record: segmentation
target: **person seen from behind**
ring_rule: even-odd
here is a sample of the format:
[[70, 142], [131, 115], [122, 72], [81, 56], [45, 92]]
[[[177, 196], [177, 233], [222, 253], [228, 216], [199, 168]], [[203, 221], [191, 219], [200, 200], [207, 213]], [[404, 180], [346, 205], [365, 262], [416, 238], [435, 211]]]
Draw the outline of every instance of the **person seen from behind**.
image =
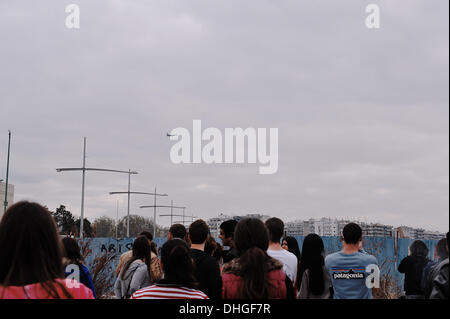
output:
[[332, 295], [332, 288], [331, 279], [324, 262], [325, 257], [324, 245], [321, 237], [316, 234], [309, 234], [304, 239], [302, 249], [302, 260], [300, 265], [298, 277], [299, 289], [297, 297], [299, 299], [329, 299]]
[[424, 242], [420, 240], [415, 240], [408, 248], [409, 252], [408, 256], [403, 259], [400, 263], [397, 270], [405, 275], [404, 282], [404, 287], [406, 299], [424, 299], [424, 293], [421, 288], [421, 284], [422, 274], [425, 267], [429, 263], [428, 254], [429, 250]]
[[40, 204], [26, 201], [20, 201], [9, 207], [3, 216], [0, 223], [0, 299], [94, 299], [92, 290], [75, 280], [65, 279], [62, 261], [63, 255], [62, 243], [57, 231], [56, 223], [48, 210]]
[[219, 265], [219, 268], [222, 264], [223, 260], [222, 252], [222, 248], [220, 244], [209, 234], [209, 237], [205, 244], [205, 247], [204, 252], [211, 256], [215, 258]]
[[297, 271], [296, 280], [294, 284], [294, 286], [297, 293], [298, 291], [300, 286], [299, 279], [299, 275], [301, 259], [301, 255], [297, 239], [291, 236], [287, 236], [282, 239], [282, 242], [281, 247], [286, 250], [294, 254], [297, 258]]
[[234, 235], [234, 240], [239, 257], [233, 259], [223, 265], [222, 274], [223, 287], [222, 288], [222, 297], [225, 299], [295, 299], [295, 294], [292, 282], [283, 270], [283, 264], [278, 260], [273, 258], [266, 253], [269, 243], [269, 237], [268, 232], [264, 224], [261, 220], [254, 218], [244, 218], [237, 224]]
[[422, 274], [421, 285], [421, 289], [424, 295], [425, 299], [429, 299], [431, 293], [432, 285], [433, 281], [440, 272], [440, 266], [442, 262], [449, 256], [447, 249], [447, 242], [445, 238], [440, 239], [435, 247], [435, 258], [438, 260], [433, 261], [429, 261], [425, 267]]
[[[449, 257], [445, 258], [439, 265], [439, 272], [437, 276], [433, 279], [432, 288], [430, 296], [430, 299], [449, 299]], [[447, 232], [446, 237], [446, 244], [447, 252], [448, 254], [449, 242], [449, 232]]]
[[[223, 263], [226, 263], [239, 256], [238, 255], [233, 238], [234, 234], [235, 228], [238, 222], [232, 219], [233, 220], [228, 220], [223, 222], [219, 227], [219, 237], [222, 242], [223, 252]], [[227, 246], [230, 249], [226, 249]]]
[[187, 241], [187, 231], [185, 226], [181, 224], [173, 224], [169, 229], [167, 237], [168, 241], [169, 240], [176, 238], [183, 239], [181, 240]]
[[207, 224], [204, 220], [200, 219], [195, 221], [190, 225], [188, 233], [189, 239], [191, 243], [190, 255], [195, 263], [195, 268], [194, 275], [199, 284], [199, 289], [207, 295], [211, 299], [221, 299], [221, 291], [222, 283], [219, 265], [216, 259], [204, 252], [206, 243], [209, 237], [209, 228]]
[[136, 291], [151, 284], [155, 280], [151, 277], [150, 268], [150, 244], [145, 236], [139, 236], [134, 240], [132, 250], [132, 256], [125, 263], [117, 277], [114, 288], [116, 299], [129, 299], [132, 294]]
[[[150, 245], [150, 272], [151, 278], [155, 281], [159, 280], [162, 276], [162, 272], [157, 254], [157, 250], [156, 243], [153, 242], [153, 234], [148, 231], [143, 231], [137, 235], [146, 237]], [[126, 263], [126, 262], [132, 258], [132, 250], [129, 250], [121, 255], [116, 270], [116, 276], [118, 276], [122, 268]]]
[[297, 257], [292, 253], [282, 248], [280, 242], [284, 232], [284, 224], [282, 220], [278, 218], [274, 217], [268, 219], [265, 223], [268, 230], [269, 236], [269, 246], [267, 252], [268, 255], [280, 261], [283, 265], [283, 269], [292, 282], [295, 284], [297, 275], [298, 263]]
[[80, 248], [77, 242], [74, 238], [68, 237], [63, 237], [62, 241], [64, 249], [63, 250], [63, 265], [65, 268], [65, 274], [66, 278], [70, 276], [72, 277], [74, 276], [78, 277], [80, 282], [90, 289], [91, 289], [93, 294], [94, 298], [96, 298], [95, 289], [93, 281], [88, 269], [83, 263], [84, 262], [80, 252]]
[[362, 229], [357, 223], [349, 223], [343, 228], [342, 237], [342, 250], [338, 252], [326, 256], [325, 261], [325, 266], [330, 276], [332, 282], [334, 299], [372, 299], [372, 289], [366, 285], [366, 279], [369, 273], [365, 271], [369, 268], [378, 269], [377, 260], [375, 257], [369, 254], [362, 249]]
[[139, 290], [132, 295], [131, 299], [208, 299], [207, 295], [198, 289], [198, 284], [194, 276], [194, 263], [190, 255], [190, 249], [186, 241], [179, 238], [174, 238], [163, 244], [161, 251], [161, 262], [164, 275], [162, 279], [152, 285]]

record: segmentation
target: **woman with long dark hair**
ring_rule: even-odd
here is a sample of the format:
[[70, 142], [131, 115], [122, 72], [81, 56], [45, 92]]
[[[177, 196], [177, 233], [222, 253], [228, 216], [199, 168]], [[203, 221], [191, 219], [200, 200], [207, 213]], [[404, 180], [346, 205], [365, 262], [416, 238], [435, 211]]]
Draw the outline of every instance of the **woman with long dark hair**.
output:
[[299, 282], [301, 277], [299, 277], [300, 272], [301, 254], [299, 247], [298, 242], [295, 237], [289, 236], [282, 238], [282, 248], [294, 254], [297, 258], [297, 270], [296, 281], [294, 284], [295, 290], [298, 291], [300, 286]]
[[403, 259], [398, 267], [398, 271], [405, 274], [404, 285], [405, 294], [407, 299], [424, 299], [424, 293], [421, 288], [421, 281], [423, 270], [429, 261], [428, 256], [429, 251], [427, 247], [423, 241], [419, 240], [415, 240], [409, 247], [409, 255]]
[[267, 229], [261, 220], [254, 218], [244, 218], [236, 226], [234, 234], [234, 241], [239, 257], [223, 265], [222, 275], [223, 283], [222, 295], [224, 299], [278, 299], [295, 298], [293, 288], [293, 284], [283, 271], [283, 264], [266, 253], [269, 243], [269, 237]]
[[63, 265], [65, 268], [65, 274], [66, 278], [69, 276], [73, 275], [76, 270], [79, 277], [79, 281], [87, 287], [91, 289], [93, 293], [94, 298], [96, 298], [95, 289], [93, 281], [88, 269], [84, 264], [84, 261], [82, 257], [80, 252], [80, 248], [77, 242], [74, 238], [68, 237], [63, 237], [62, 241], [64, 249], [63, 250]]
[[331, 280], [328, 272], [325, 267], [324, 258], [324, 245], [321, 237], [316, 234], [309, 234], [304, 239], [302, 249], [302, 258], [298, 274], [298, 278], [299, 291], [297, 297], [300, 299], [329, 299], [331, 296]]
[[93, 295], [90, 289], [74, 280], [65, 279], [62, 261], [62, 245], [54, 219], [46, 208], [36, 203], [21, 201], [11, 206], [4, 215], [0, 223], [0, 298], [23, 299], [92, 299]]
[[131, 299], [208, 299], [208, 296], [201, 291], [196, 289], [198, 286], [194, 276], [194, 263], [190, 255], [190, 249], [188, 245], [184, 240], [177, 238], [169, 239], [162, 247], [161, 252], [161, 262], [165, 279], [160, 280], [155, 284], [137, 291], [132, 295]]
[[134, 240], [132, 248], [132, 256], [125, 264], [121, 270], [115, 282], [115, 295], [117, 299], [128, 299], [136, 291], [151, 284], [152, 282], [150, 267], [150, 256], [151, 248], [148, 239], [144, 236], [139, 236]]

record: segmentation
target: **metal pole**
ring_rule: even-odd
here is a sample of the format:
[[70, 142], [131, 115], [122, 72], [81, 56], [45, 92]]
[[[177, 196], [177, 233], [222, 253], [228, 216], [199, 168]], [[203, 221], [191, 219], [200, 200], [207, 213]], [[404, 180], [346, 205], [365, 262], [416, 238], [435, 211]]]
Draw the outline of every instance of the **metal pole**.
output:
[[117, 206], [116, 221], [116, 240], [118, 240], [118, 224], [119, 208], [119, 201], [117, 201]]
[[7, 165], [6, 180], [5, 191], [4, 210], [5, 213], [8, 205], [7, 197], [8, 191], [8, 187], [9, 169], [10, 151], [10, 145], [11, 135], [11, 131], [8, 130], [8, 146]]
[[86, 155], [86, 137], [84, 137], [84, 143], [83, 158], [82, 177], [82, 190], [81, 207], [81, 211], [80, 230], [80, 239], [83, 239], [83, 234], [84, 214], [84, 202], [85, 182], [85, 171], [86, 165], [85, 167]]
[[155, 192], [154, 199], [154, 219], [153, 224], [154, 222], [153, 231], [153, 235], [156, 239], [156, 198], [157, 194], [156, 187], [155, 188], [154, 194]]
[[171, 224], [172, 226], [173, 216], [173, 200], [171, 200]]
[[183, 207], [183, 226], [185, 223], [185, 210]]
[[130, 209], [130, 187], [131, 173], [131, 169], [129, 169], [128, 180], [128, 200], [127, 217], [127, 235], [128, 239], [130, 236], [129, 231], [129, 227], [130, 215], [129, 217]]

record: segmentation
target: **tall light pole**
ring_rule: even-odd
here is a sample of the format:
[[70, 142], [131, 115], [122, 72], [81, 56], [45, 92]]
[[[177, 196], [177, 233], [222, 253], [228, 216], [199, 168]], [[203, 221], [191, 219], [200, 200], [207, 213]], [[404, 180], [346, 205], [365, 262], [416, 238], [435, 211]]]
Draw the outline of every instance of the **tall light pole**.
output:
[[8, 205], [7, 194], [8, 196], [8, 187], [9, 169], [10, 150], [11, 132], [12, 131], [8, 130], [8, 147], [7, 162], [7, 166], [6, 179], [5, 192], [4, 207], [4, 211], [5, 213]]
[[171, 204], [170, 206], [166, 206], [162, 205], [156, 207], [164, 207], [171, 208], [171, 213], [169, 214], [161, 214], [158, 216], [162, 217], [169, 216], [171, 217], [171, 226], [173, 223], [173, 216], [183, 216], [181, 215], [173, 214], [173, 209], [183, 209], [183, 211], [186, 207], [173, 206], [173, 200], [171, 200]]
[[[154, 222], [153, 229], [153, 234], [156, 238], [156, 208], [159, 207], [161, 207], [156, 205], [156, 197], [159, 196], [169, 196], [166, 194], [159, 194], [158, 195], [157, 190], [155, 186], [154, 195], [154, 205], [140, 206], [140, 208], [154, 208], [154, 217], [153, 224]], [[170, 207], [168, 206], [161, 206], [162, 207]]]
[[137, 172], [129, 170], [127, 171], [107, 169], [97, 168], [86, 168], [86, 137], [84, 137], [83, 160], [83, 166], [80, 168], [57, 168], [56, 170], [57, 172], [72, 171], [82, 171], [82, 184], [81, 205], [81, 209], [80, 232], [80, 239], [83, 239], [83, 234], [84, 214], [84, 204], [85, 182], [85, 172], [88, 171], [96, 171], [109, 172], [131, 174], [138, 174]]
[[[119, 194], [127, 194], [128, 196], [128, 205], [127, 224], [127, 237], [130, 237], [129, 232], [129, 217], [130, 199], [130, 194], [152, 195], [157, 196], [168, 196], [168, 194], [156, 194], [156, 191], [155, 193], [141, 192], [134, 192], [130, 191], [130, 186], [129, 184], [128, 191], [124, 192], [109, 192], [110, 195]], [[155, 235], [154, 235], [155, 237], [157, 236]]]
[[194, 220], [194, 218], [198, 218], [198, 217], [193, 215], [193, 213], [191, 216], [187, 216], [185, 215], [185, 211], [183, 208], [183, 214], [181, 215], [175, 215], [177, 216], [181, 216], [183, 217], [182, 221], [177, 221], [174, 223], [182, 223], [184, 226], [186, 222], [185, 219], [185, 217], [187, 217], [191, 218], [191, 222], [195, 221]]
[[119, 209], [119, 201], [117, 201], [116, 217], [116, 228], [115, 226], [116, 230], [115, 228], [116, 232], [116, 241], [118, 238], [118, 225]]

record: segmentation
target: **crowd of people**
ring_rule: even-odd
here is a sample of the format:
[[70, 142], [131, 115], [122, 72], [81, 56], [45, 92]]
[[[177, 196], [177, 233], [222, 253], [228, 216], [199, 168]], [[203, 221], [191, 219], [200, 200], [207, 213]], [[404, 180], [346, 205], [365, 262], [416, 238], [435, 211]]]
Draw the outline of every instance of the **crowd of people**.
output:
[[[135, 238], [131, 250], [121, 255], [115, 274], [114, 294], [117, 299], [357, 299], [372, 299], [374, 289], [379, 289], [378, 262], [376, 258], [365, 251], [362, 244], [363, 237], [361, 227], [355, 223], [348, 223], [342, 230], [342, 250], [326, 255], [322, 238], [316, 234], [310, 234], [305, 237], [301, 249], [295, 237], [284, 237], [284, 224], [281, 219], [274, 217], [264, 222], [255, 218], [246, 218], [239, 221], [229, 220], [220, 225], [220, 244], [211, 236], [207, 223], [200, 219], [195, 221], [187, 228], [180, 224], [172, 225], [163, 247], [157, 247], [150, 232], [144, 231]], [[93, 299], [97, 297], [93, 280], [83, 260], [77, 240], [69, 237], [60, 238], [53, 218], [46, 208], [36, 203], [22, 201], [11, 206], [4, 215], [0, 223], [0, 298], [27, 299], [63, 298], [76, 299]], [[448, 256], [449, 236], [445, 237], [436, 246], [434, 261], [428, 259], [429, 251], [424, 242], [417, 240], [410, 245], [408, 256], [400, 262], [397, 270], [405, 275], [404, 281], [405, 299], [448, 299]]]

